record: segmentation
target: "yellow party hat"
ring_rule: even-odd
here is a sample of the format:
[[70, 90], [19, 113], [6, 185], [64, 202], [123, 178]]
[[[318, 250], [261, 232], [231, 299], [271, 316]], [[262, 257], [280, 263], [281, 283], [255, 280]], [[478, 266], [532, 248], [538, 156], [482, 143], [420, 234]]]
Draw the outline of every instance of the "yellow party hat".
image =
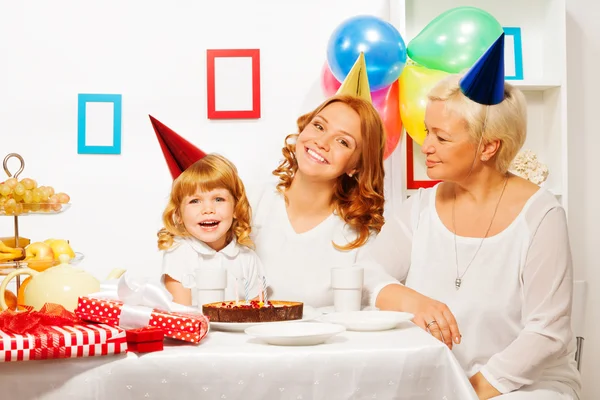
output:
[[339, 88], [336, 94], [339, 95], [348, 95], [358, 97], [371, 103], [372, 101], [368, 79], [364, 53], [361, 52], [357, 60]]

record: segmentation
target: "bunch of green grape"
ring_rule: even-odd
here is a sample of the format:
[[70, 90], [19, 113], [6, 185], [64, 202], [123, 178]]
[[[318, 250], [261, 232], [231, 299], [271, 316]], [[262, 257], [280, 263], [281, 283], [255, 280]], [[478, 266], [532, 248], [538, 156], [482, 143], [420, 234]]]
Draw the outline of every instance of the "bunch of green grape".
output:
[[60, 211], [63, 204], [67, 204], [70, 200], [70, 196], [63, 192], [55, 193], [53, 186], [38, 186], [37, 182], [30, 178], [24, 178], [19, 181], [16, 178], [12, 177], [0, 184], [0, 212], [9, 215], [16, 215], [31, 212], [43, 212]]

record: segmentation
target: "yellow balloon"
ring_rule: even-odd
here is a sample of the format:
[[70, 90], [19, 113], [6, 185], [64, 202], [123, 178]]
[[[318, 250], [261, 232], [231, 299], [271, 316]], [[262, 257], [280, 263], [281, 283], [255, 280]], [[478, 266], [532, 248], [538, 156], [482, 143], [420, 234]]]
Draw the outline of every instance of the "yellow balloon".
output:
[[400, 91], [400, 96], [399, 100], [401, 120], [406, 131], [414, 141], [421, 145], [423, 144], [426, 134], [424, 121], [427, 102], [427, 96], [429, 92], [440, 80], [449, 75], [449, 73], [437, 70], [429, 69], [419, 65], [410, 65], [406, 64], [399, 79]]

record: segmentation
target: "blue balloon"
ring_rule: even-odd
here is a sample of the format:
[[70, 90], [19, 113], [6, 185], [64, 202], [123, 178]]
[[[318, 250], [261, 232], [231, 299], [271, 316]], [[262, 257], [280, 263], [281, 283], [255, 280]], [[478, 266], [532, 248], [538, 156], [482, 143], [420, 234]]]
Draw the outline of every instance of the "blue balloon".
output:
[[405, 65], [407, 57], [406, 47], [403, 38], [395, 27], [382, 19], [372, 16], [356, 16], [345, 21], [336, 28], [329, 40], [327, 48], [327, 60], [332, 73], [338, 81], [342, 82], [345, 78], [361, 53], [364, 52], [370, 89], [374, 91], [388, 86], [398, 79]]

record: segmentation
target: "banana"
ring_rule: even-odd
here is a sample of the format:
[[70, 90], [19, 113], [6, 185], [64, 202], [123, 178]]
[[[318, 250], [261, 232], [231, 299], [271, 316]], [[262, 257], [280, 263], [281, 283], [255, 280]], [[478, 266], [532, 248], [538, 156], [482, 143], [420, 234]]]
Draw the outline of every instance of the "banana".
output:
[[0, 242], [0, 252], [3, 253], [11, 253], [17, 249], [10, 247], [6, 245], [1, 241]]
[[14, 261], [14, 258], [16, 256], [10, 253], [0, 253], [0, 262], [3, 262]]
[[0, 262], [4, 262], [21, 260], [25, 258], [25, 252], [23, 248], [13, 248], [6, 245], [0, 241]]
[[0, 262], [4, 262], [17, 261], [23, 260], [25, 258], [25, 254], [23, 250], [21, 249], [20, 248], [21, 252], [17, 253], [0, 253]]

